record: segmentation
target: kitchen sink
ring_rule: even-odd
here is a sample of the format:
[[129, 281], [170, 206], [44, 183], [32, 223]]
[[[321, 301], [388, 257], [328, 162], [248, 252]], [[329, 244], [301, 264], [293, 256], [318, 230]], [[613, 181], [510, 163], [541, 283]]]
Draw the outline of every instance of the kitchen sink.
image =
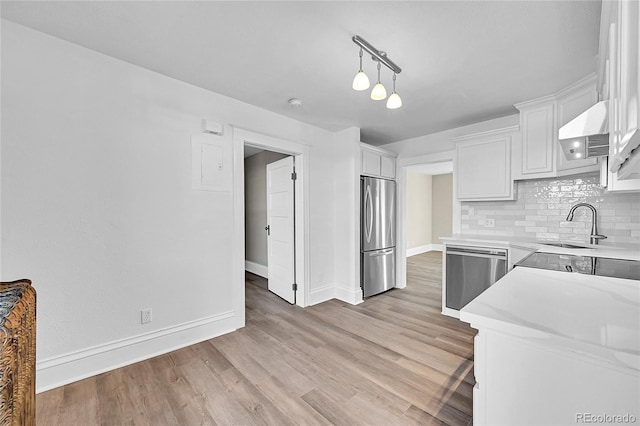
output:
[[563, 248], [582, 249], [590, 248], [590, 247], [582, 245], [566, 243], [557, 242], [543, 242], [540, 244], [551, 246], [559, 247]]

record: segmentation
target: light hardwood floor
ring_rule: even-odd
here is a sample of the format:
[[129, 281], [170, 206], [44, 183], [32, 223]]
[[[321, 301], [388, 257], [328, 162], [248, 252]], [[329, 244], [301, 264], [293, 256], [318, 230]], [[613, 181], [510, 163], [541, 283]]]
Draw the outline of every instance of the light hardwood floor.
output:
[[370, 298], [356, 306], [333, 300], [305, 309], [292, 306], [260, 287], [260, 277], [248, 275], [246, 294], [246, 328], [173, 352], [37, 395], [37, 425], [254, 425], [375, 425], [436, 424], [471, 425], [473, 373], [473, 339], [475, 331], [459, 321], [440, 315], [441, 253], [432, 252], [408, 258], [408, 287]]

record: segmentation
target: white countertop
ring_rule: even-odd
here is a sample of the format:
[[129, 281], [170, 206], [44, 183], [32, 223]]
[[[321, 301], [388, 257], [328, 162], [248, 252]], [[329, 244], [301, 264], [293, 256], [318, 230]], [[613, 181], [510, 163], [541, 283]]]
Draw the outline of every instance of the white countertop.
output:
[[[513, 237], [482, 235], [469, 235], [457, 234], [450, 237], [443, 237], [439, 239], [445, 244], [463, 244], [472, 245], [483, 244], [491, 246], [513, 247], [529, 249], [535, 251], [593, 257], [602, 257], [632, 260], [640, 260], [640, 245], [611, 246], [605, 245], [592, 245], [570, 240], [560, 241], [551, 241], [535, 240]], [[587, 246], [588, 248], [580, 249], [557, 247], [543, 244], [546, 242], [556, 243], [562, 242]]]
[[545, 342], [606, 361], [614, 365], [640, 370], [640, 281], [521, 267], [518, 266], [471, 302], [460, 311], [460, 319], [471, 324], [475, 328], [485, 327], [521, 337]]

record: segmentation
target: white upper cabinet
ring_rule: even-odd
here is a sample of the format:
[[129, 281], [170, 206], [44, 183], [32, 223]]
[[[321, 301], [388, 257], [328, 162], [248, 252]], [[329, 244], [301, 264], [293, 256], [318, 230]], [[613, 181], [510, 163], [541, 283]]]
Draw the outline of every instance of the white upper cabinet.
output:
[[521, 179], [551, 177], [555, 176], [556, 144], [558, 140], [554, 138], [555, 120], [555, 99], [548, 97], [516, 105], [520, 112], [521, 143], [515, 152], [519, 153], [520, 167], [515, 170], [515, 177]]
[[381, 170], [380, 174], [382, 178], [383, 177], [391, 179], [395, 179], [396, 173], [395, 174], [396, 158], [393, 156], [385, 155], [381, 155]]
[[387, 179], [395, 179], [396, 157], [395, 155], [387, 151], [362, 143], [360, 144], [361, 152], [361, 175], [386, 178]]
[[607, 186], [609, 190], [637, 190], [640, 186], [640, 154], [637, 149], [640, 144], [640, 130], [638, 129], [640, 121], [640, 30], [640, 5], [638, 1], [608, 1], [602, 3], [598, 75], [598, 84], [602, 99], [609, 101], [609, 153], [607, 169]]
[[361, 172], [363, 175], [380, 176], [381, 168], [381, 155], [378, 153], [370, 151], [366, 149], [362, 149], [361, 152], [362, 161]]
[[454, 173], [456, 184], [456, 196], [458, 200], [473, 201], [502, 200], [510, 200], [515, 199], [514, 183], [511, 173], [511, 144], [519, 140], [518, 133], [518, 126], [513, 127], [459, 137], [452, 140], [456, 147], [456, 157], [454, 163]]
[[558, 129], [597, 102], [597, 93], [595, 89], [595, 74], [583, 79], [555, 94], [514, 105], [520, 112], [521, 143], [514, 145], [514, 179], [534, 179], [545, 178], [596, 171], [598, 167], [596, 158], [591, 158], [579, 160], [567, 160], [558, 141]]

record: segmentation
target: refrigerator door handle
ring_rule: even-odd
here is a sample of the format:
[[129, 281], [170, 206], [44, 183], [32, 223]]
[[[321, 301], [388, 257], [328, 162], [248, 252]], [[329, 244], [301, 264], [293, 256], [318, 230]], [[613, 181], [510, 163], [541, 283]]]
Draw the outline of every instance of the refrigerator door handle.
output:
[[376, 251], [375, 253], [371, 253], [370, 255], [371, 257], [384, 256], [393, 253], [393, 249], [385, 249], [387, 250]]
[[[373, 220], [373, 206], [370, 186], [367, 184], [365, 192], [365, 235], [368, 243], [370, 242], [372, 234]], [[367, 227], [367, 217], [369, 219], [369, 223]], [[367, 206], [369, 211], [369, 215], [367, 215]]]

